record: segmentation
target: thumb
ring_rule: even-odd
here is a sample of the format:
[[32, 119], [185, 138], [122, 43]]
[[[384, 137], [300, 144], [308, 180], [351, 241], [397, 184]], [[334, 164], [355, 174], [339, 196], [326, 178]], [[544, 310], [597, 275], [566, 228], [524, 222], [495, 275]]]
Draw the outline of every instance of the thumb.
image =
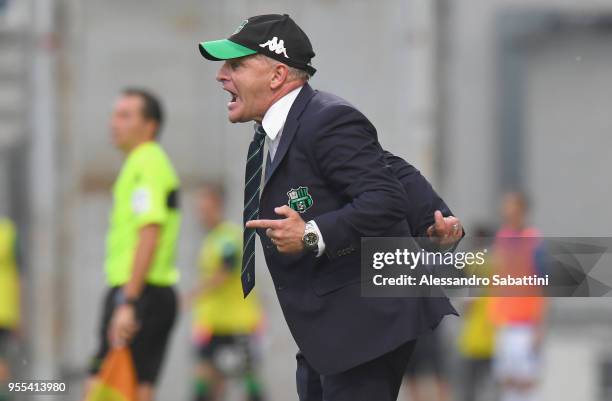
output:
[[444, 230], [445, 226], [445, 223], [444, 218], [441, 212], [442, 211], [436, 210], [434, 213], [434, 221], [435, 221], [434, 225], [436, 230]]
[[288, 218], [293, 216], [298, 213], [292, 209], [288, 206], [286, 205], [282, 205], [284, 206], [276, 207], [273, 211], [278, 215], [283, 216]]

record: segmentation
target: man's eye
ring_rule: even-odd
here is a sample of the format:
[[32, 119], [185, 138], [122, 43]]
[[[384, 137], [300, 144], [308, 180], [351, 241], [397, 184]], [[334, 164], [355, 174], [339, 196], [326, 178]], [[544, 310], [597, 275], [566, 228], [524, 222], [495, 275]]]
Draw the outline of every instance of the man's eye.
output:
[[230, 61], [229, 64], [231, 69], [235, 70], [236, 69], [239, 67], [240, 67], [241, 63], [238, 61]]

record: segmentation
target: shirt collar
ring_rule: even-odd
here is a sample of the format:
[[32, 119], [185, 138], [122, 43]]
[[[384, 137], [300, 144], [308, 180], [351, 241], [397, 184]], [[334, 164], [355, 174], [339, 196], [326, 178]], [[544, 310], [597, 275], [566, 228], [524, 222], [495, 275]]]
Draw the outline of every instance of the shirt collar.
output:
[[282, 128], [286, 120], [291, 107], [303, 86], [300, 86], [285, 95], [274, 103], [266, 112], [262, 121], [262, 125], [269, 139], [273, 141], [277, 136]]
[[134, 148], [128, 153], [127, 158], [134, 158], [134, 156], [138, 154], [144, 150], [152, 146], [156, 146], [157, 142], [154, 140], [150, 140], [142, 143], [138, 145]]

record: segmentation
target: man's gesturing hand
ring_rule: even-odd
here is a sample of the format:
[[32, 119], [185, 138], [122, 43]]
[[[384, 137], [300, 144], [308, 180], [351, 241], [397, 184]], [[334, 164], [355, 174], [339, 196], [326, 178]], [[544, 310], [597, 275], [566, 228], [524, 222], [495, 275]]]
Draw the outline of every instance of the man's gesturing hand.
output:
[[286, 218], [282, 219], [272, 220], [261, 219], [248, 221], [245, 226], [248, 228], [261, 228], [266, 229], [266, 234], [281, 253], [298, 253], [304, 251], [303, 239], [305, 228], [305, 223], [299, 214], [288, 206], [285, 205], [274, 209], [275, 213]]
[[434, 213], [434, 224], [427, 229], [427, 235], [437, 242], [440, 245], [450, 245], [455, 243], [461, 239], [463, 235], [463, 229], [460, 220], [454, 216], [444, 217], [440, 211], [436, 210]]

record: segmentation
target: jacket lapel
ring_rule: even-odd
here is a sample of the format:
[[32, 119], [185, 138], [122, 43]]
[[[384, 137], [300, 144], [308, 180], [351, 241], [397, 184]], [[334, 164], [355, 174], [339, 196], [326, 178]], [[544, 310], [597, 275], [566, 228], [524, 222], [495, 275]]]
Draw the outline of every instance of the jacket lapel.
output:
[[286, 154], [298, 128], [300, 123], [299, 118], [305, 107], [315, 93], [308, 83], [305, 84], [293, 104], [289, 112], [282, 131], [282, 135], [271, 166], [270, 171], [265, 180], [262, 190], [262, 195], [268, 182], [274, 174]]

